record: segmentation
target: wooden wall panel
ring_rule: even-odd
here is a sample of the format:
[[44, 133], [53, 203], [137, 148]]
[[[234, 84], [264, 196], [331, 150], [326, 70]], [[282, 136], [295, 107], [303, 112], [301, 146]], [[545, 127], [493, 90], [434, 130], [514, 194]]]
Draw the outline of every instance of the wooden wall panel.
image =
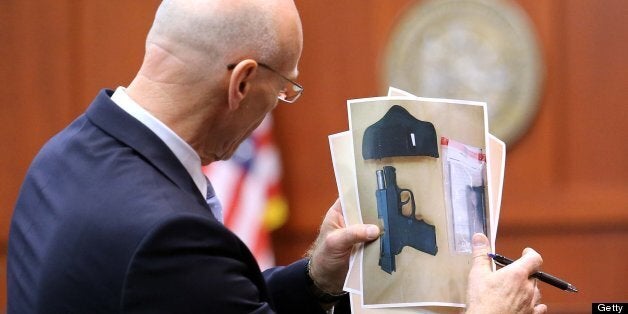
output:
[[140, 66], [144, 55], [144, 40], [149, 29], [157, 7], [160, 1], [156, 0], [130, 1], [115, 0], [111, 1], [81, 1], [76, 3], [82, 7], [74, 18], [80, 24], [78, 40], [78, 50], [79, 57], [76, 61], [80, 64], [79, 70], [75, 78], [80, 87], [79, 101], [86, 107], [93, 99], [98, 91], [103, 88], [109, 88], [114, 89], [119, 86], [127, 86], [133, 78]]
[[38, 2], [28, 1], [0, 1], [0, 37], [0, 85], [3, 89], [0, 95], [0, 132], [2, 147], [0, 163], [0, 249], [2, 253], [0, 277], [0, 310], [6, 303], [6, 270], [5, 266], [6, 242], [12, 210], [22, 179], [32, 158], [46, 140], [72, 119], [70, 107], [72, 95], [70, 94], [72, 66], [71, 61], [72, 55], [69, 19], [70, 9], [67, 2], [47, 0]]
[[[624, 161], [628, 151], [628, 130], [624, 90], [628, 83], [628, 27], [623, 19], [628, 9], [628, 2], [620, 0], [560, 0], [552, 1], [518, 0], [519, 5], [528, 13], [540, 40], [546, 70], [539, 111], [529, 131], [508, 153], [502, 216], [497, 246], [505, 254], [516, 256], [525, 245], [537, 248], [545, 258], [545, 269], [569, 279], [583, 291], [572, 296], [547, 286], [543, 290], [551, 313], [588, 313], [591, 301], [625, 301], [628, 288], [619, 278], [626, 278], [628, 267], [622, 254], [628, 249], [628, 164]], [[23, 176], [34, 155], [45, 141], [83, 111], [100, 88], [127, 84], [139, 66], [143, 53], [143, 39], [159, 1], [94, 0], [90, 1], [52, 0], [29, 1], [5, 0], [0, 3], [0, 81], [3, 88], [0, 98], [0, 134], [4, 149], [0, 163], [0, 256], [5, 254], [9, 217]], [[315, 236], [322, 216], [337, 195], [326, 136], [348, 129], [345, 99], [376, 96], [385, 92], [380, 77], [382, 55], [391, 30], [406, 7], [420, 2], [412, 0], [296, 0], [304, 24], [305, 44], [298, 81], [305, 86], [304, 96], [295, 105], [280, 105], [275, 112], [275, 134], [283, 156], [285, 190], [291, 209], [289, 222], [274, 235], [278, 261], [285, 264], [303, 255]], [[0, 310], [5, 304], [5, 268], [0, 271]]]
[[[568, 278], [582, 291], [573, 295], [548, 287], [543, 289], [545, 302], [549, 304], [552, 313], [591, 313], [591, 302], [608, 302], [625, 300], [628, 290], [628, 284], [618, 278], [627, 278], [628, 265], [623, 257], [628, 239], [628, 165], [625, 161], [628, 151], [628, 127], [624, 121], [627, 111], [622, 96], [628, 83], [627, 61], [622, 56], [628, 54], [628, 28], [621, 19], [628, 11], [627, 3], [620, 1], [601, 2], [580, 0], [543, 2], [550, 13], [547, 29], [541, 29], [542, 36], [551, 39], [543, 45], [548, 58], [545, 93], [540, 113], [534, 127], [519, 145], [509, 151], [503, 205], [504, 210], [497, 244], [499, 249], [514, 256], [525, 246], [535, 247], [544, 255], [544, 269]], [[536, 168], [537, 162], [551, 166]]]
[[[10, 213], [22, 177], [34, 154], [49, 136], [60, 129], [69, 118], [70, 113], [67, 107], [53, 105], [57, 102], [70, 102], [71, 97], [69, 93], [71, 66], [69, 61], [71, 56], [69, 26], [66, 22], [69, 11], [67, 5], [56, 5], [54, 10], [45, 11], [39, 9], [39, 3], [13, 1], [0, 4], [0, 19], [4, 23], [2, 31], [2, 71], [0, 75], [0, 84], [3, 86], [0, 129], [5, 149], [2, 156], [2, 162], [0, 198], [3, 212]], [[0, 232], [5, 235], [8, 231], [8, 215], [1, 215], [0, 220]], [[47, 33], [45, 37], [39, 36], [52, 24], [56, 25], [56, 31]]]
[[531, 232], [508, 232], [504, 227], [499, 238], [497, 246], [502, 253], [509, 256], [520, 256], [522, 248], [533, 244], [534, 248], [543, 254], [544, 261], [543, 268], [550, 273], [566, 279], [575, 284], [580, 291], [576, 294], [568, 293], [539, 282], [543, 297], [543, 302], [548, 305], [549, 313], [562, 313], [566, 314], [591, 313], [591, 302], [625, 302], [628, 290], [628, 284], [625, 280], [628, 276], [628, 268], [625, 257], [621, 252], [628, 250], [628, 244], [626, 230], [611, 229], [605, 230], [551, 230]]
[[[627, 189], [628, 163], [626, 163], [626, 149], [623, 154], [617, 154], [617, 148], [626, 148], [628, 133], [626, 126], [626, 101], [623, 95], [626, 91], [628, 79], [625, 57], [628, 53], [628, 26], [625, 19], [628, 13], [625, 2], [620, 0], [606, 1], [603, 5], [596, 2], [579, 0], [570, 3], [565, 8], [569, 13], [565, 19], [565, 30], [568, 34], [565, 44], [567, 74], [564, 78], [570, 92], [566, 101], [571, 106], [564, 112], [566, 122], [571, 133], [565, 137], [566, 175], [565, 180], [584, 184], [595, 183], [599, 177], [606, 179], [601, 184], [620, 185]], [[615, 143], [611, 140], [616, 139], [620, 143]]]

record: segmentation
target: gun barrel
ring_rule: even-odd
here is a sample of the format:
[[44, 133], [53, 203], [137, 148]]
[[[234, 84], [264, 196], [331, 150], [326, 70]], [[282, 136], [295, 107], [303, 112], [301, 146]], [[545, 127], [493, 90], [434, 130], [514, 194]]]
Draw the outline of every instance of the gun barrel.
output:
[[384, 173], [383, 170], [376, 170], [377, 184], [377, 189], [384, 189], [386, 188], [385, 183]]

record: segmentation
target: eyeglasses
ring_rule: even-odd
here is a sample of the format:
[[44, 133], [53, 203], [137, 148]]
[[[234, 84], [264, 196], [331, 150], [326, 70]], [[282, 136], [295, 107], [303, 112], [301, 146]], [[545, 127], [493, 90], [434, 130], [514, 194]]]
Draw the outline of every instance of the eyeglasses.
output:
[[[256, 63], [261, 67], [265, 68], [278, 75], [285, 80], [284, 86], [279, 92], [277, 98], [282, 101], [289, 103], [294, 103], [301, 95], [304, 89], [300, 84], [286, 77], [274, 69], [267, 65], [263, 63]], [[234, 69], [237, 64], [229, 64], [226, 68], [230, 71]]]

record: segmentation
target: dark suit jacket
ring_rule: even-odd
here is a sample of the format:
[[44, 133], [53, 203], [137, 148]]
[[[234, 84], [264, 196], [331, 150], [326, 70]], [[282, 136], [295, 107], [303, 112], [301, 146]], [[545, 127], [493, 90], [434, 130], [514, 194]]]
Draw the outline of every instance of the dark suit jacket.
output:
[[321, 309], [309, 291], [305, 260], [261, 273], [250, 251], [237, 237], [213, 217], [205, 201], [188, 173], [164, 143], [146, 127], [121, 109], [110, 100], [111, 91], [102, 90], [84, 114], [48, 142], [36, 157], [27, 173], [14, 211], [9, 240], [8, 273], [8, 313], [289, 313], [320, 313]]

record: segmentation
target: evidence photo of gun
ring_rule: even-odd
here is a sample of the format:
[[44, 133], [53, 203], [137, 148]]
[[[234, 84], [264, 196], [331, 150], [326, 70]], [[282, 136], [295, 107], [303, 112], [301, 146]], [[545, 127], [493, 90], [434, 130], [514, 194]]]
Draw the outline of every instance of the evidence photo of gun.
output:
[[[436, 255], [438, 250], [436, 243], [436, 233], [435, 226], [427, 223], [423, 220], [416, 219], [416, 206], [412, 190], [399, 188], [396, 178], [396, 169], [391, 166], [384, 166], [382, 170], [376, 170], [377, 186], [376, 194], [378, 217], [381, 221], [383, 225], [384, 233], [380, 239], [380, 255], [379, 266], [386, 272], [390, 274], [396, 270], [395, 260], [395, 256], [402, 252], [403, 247], [408, 246], [431, 255]], [[409, 216], [404, 215], [402, 211], [405, 205], [410, 205], [412, 210]], [[407, 197], [402, 201], [402, 194]]]

